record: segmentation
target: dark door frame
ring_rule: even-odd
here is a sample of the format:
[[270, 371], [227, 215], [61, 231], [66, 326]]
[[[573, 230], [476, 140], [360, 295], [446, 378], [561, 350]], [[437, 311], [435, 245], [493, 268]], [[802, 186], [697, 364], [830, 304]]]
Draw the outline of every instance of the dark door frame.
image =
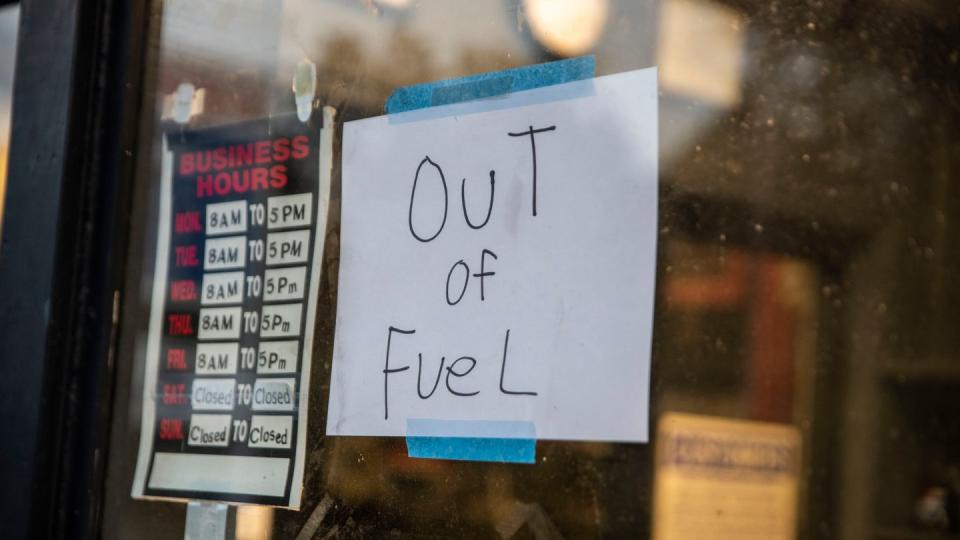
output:
[[137, 128], [148, 6], [143, 0], [34, 0], [21, 3], [7, 188], [0, 258], [0, 423], [5, 430], [0, 439], [0, 502], [4, 511], [4, 536], [10, 538], [97, 537], [113, 383], [113, 350], [117, 327], [116, 306], [121, 291], [129, 192]]

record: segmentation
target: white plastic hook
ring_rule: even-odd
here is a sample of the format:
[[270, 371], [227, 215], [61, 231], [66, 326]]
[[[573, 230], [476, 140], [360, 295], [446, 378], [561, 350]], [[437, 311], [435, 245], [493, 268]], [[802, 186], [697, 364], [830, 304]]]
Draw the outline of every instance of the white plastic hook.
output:
[[294, 94], [298, 119], [302, 122], [307, 122], [311, 115], [313, 107], [313, 103], [316, 93], [316, 65], [308, 59], [305, 58], [298, 63], [295, 69], [292, 85], [292, 90]]
[[184, 124], [188, 122], [193, 112], [193, 108], [195, 89], [194, 85], [188, 82], [184, 82], [179, 84], [174, 94], [173, 99], [172, 116], [175, 121], [180, 124]]

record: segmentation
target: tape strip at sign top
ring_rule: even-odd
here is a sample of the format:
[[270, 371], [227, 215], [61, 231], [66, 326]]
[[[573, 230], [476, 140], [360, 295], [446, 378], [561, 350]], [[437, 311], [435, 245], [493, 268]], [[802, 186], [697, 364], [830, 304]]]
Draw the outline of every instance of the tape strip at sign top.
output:
[[[435, 107], [504, 96], [516, 92], [577, 81], [592, 79], [595, 75], [596, 59], [591, 55], [540, 64], [397, 88], [385, 102], [385, 111], [393, 122], [405, 122], [416, 121], [443, 115]], [[493, 421], [460, 421], [408, 419], [406, 441], [409, 457], [419, 458], [531, 464], [535, 462], [536, 430], [533, 422]], [[419, 114], [399, 114], [420, 110]]]
[[[384, 109], [391, 123], [406, 123], [446, 116], [451, 113], [447, 110], [437, 107], [474, 102], [478, 104], [477, 111], [497, 110], [496, 98], [527, 90], [592, 79], [595, 74], [595, 56], [586, 56], [474, 75], [397, 88], [386, 101]], [[568, 99], [582, 96], [584, 92], [592, 92], [590, 85], [568, 89], [569, 95], [562, 94], [553, 99]], [[469, 113], [469, 110], [458, 107], [457, 114]], [[504, 99], [503, 108], [517, 106], [508, 103]]]

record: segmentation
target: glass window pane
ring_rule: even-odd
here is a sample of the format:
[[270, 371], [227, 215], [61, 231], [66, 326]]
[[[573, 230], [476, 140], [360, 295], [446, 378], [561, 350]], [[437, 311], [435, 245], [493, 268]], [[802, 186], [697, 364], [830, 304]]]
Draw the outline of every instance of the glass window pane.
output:
[[[324, 436], [338, 292], [342, 122], [378, 116], [397, 87], [594, 54], [597, 77], [657, 66], [659, 78], [659, 177], [657, 274], [651, 393], [651, 435], [669, 412], [788, 426], [798, 435], [800, 464], [791, 511], [777, 518], [795, 538], [927, 538], [960, 533], [960, 436], [954, 416], [960, 365], [955, 357], [959, 260], [953, 247], [958, 198], [951, 182], [960, 164], [960, 18], [952, 2], [733, 1], [363, 0], [166, 0], [153, 11], [138, 163], [133, 224], [104, 518], [104, 537], [174, 538], [183, 535], [184, 504], [130, 499], [140, 428], [140, 409], [156, 242], [163, 134], [295, 113], [294, 73], [304, 59], [316, 65], [316, 103], [337, 109], [334, 173], [316, 323], [303, 506], [300, 512], [253, 506], [231, 511], [228, 525], [238, 538], [353, 537], [651, 537], [657, 526], [655, 481], [665, 478], [655, 435], [649, 444], [539, 441], [534, 466], [410, 459], [403, 438]], [[750, 509], [765, 508], [759, 500], [739, 506], [737, 518], [701, 517], [711, 502], [689, 507], [691, 528], [705, 537], [768, 537]], [[175, 123], [178, 89], [185, 89], [189, 122]], [[728, 478], [733, 487], [773, 485], [745, 474]]]

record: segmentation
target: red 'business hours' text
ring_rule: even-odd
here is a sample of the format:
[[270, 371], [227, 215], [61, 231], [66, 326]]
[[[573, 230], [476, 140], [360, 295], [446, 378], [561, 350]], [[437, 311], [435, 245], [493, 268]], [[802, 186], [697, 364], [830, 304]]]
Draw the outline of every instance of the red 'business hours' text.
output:
[[305, 159], [310, 155], [309, 138], [303, 135], [291, 137], [280, 137], [254, 142], [228, 145], [181, 153], [178, 165], [178, 172], [181, 177], [196, 175], [196, 197], [202, 198], [271, 189], [281, 189], [288, 184], [286, 161]]

